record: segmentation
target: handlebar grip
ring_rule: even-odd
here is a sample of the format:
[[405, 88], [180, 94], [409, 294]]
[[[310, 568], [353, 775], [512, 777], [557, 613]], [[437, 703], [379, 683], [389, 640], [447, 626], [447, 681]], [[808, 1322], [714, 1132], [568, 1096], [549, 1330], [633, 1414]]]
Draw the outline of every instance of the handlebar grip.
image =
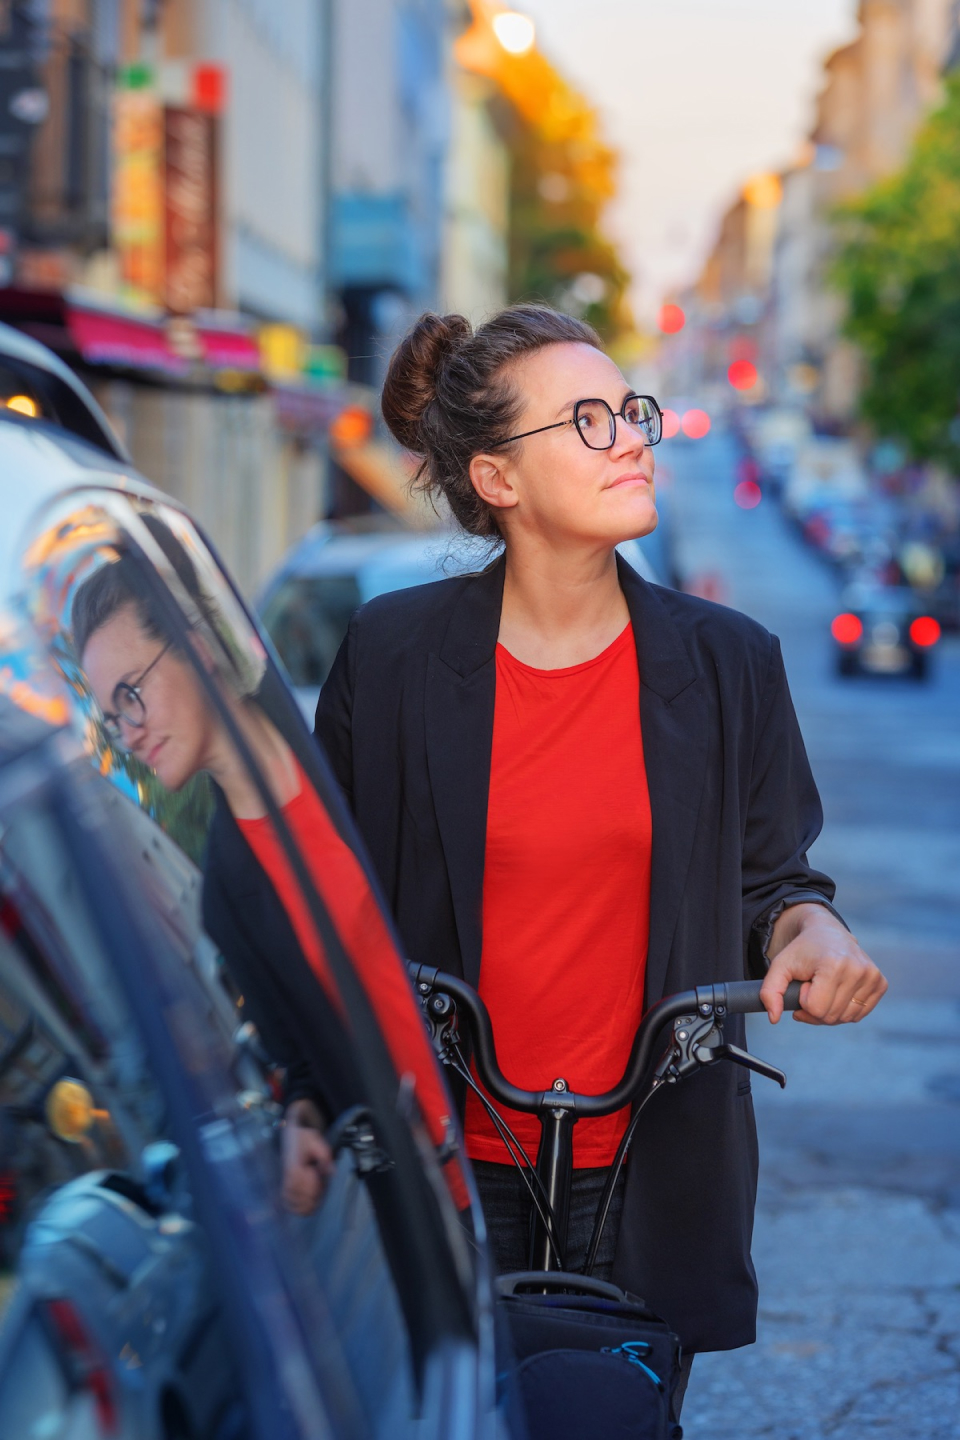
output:
[[[762, 1013], [765, 1009], [760, 997], [761, 982], [753, 981], [726, 982], [726, 1007], [729, 1013], [745, 1014], [752, 1013]], [[784, 997], [784, 1011], [794, 1011], [800, 1009], [800, 990], [803, 982], [793, 980], [787, 988]], [[715, 991], [722, 987], [714, 987]]]

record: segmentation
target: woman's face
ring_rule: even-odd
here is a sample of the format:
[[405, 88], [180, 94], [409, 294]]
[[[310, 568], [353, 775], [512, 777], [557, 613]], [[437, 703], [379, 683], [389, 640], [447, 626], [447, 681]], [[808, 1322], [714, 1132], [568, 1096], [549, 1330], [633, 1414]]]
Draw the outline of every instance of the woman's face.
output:
[[[92, 691], [105, 717], [119, 714], [117, 687], [123, 684], [139, 686], [144, 722], [137, 727], [120, 718], [120, 744], [153, 771], [164, 786], [175, 792], [208, 763], [218, 728], [192, 667], [170, 648], [163, 654], [164, 642], [151, 636], [144, 628], [132, 603], [117, 610], [88, 640], [81, 661]], [[140, 677], [149, 669], [140, 686]]]
[[[572, 424], [540, 432], [521, 441], [512, 457], [499, 456], [505, 483], [497, 513], [508, 535], [517, 527], [552, 541], [584, 539], [608, 546], [649, 533], [656, 525], [653, 453], [641, 432], [617, 417], [615, 444], [608, 450], [591, 450], [583, 442]], [[515, 428], [517, 434], [572, 419], [575, 402], [585, 398], [604, 399], [616, 416], [631, 389], [610, 357], [584, 343], [553, 344], [512, 364], [509, 378], [525, 401]], [[485, 493], [478, 481], [485, 469], [475, 461], [471, 471], [480, 494]], [[489, 493], [485, 497], [497, 506], [498, 500]]]

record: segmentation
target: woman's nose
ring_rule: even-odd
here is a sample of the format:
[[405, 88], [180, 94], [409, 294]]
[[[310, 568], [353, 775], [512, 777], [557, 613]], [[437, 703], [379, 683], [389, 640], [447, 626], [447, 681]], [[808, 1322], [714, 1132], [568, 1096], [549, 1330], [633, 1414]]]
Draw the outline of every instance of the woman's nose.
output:
[[142, 750], [146, 742], [146, 726], [134, 724], [121, 714], [118, 719], [126, 749], [131, 753], [135, 754]]
[[648, 444], [646, 437], [638, 427], [631, 425], [622, 415], [618, 414], [614, 416], [615, 434], [614, 449], [620, 449], [637, 450], [641, 455]]

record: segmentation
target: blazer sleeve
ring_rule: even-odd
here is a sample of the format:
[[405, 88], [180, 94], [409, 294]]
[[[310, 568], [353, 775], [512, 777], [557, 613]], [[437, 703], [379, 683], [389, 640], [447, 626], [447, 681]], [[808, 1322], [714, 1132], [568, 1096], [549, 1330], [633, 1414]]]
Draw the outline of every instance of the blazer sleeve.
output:
[[349, 806], [352, 811], [354, 786], [353, 771], [352, 718], [356, 667], [358, 612], [351, 619], [346, 636], [341, 644], [330, 672], [321, 690], [315, 715], [315, 736], [322, 746]]
[[822, 809], [787, 683], [779, 642], [771, 636], [771, 650], [753, 751], [742, 857], [742, 887], [744, 939], [748, 971], [761, 978], [768, 965], [766, 952], [774, 922], [787, 906], [810, 902], [825, 905], [842, 923], [846, 923], [832, 905], [836, 887], [830, 877], [808, 864], [807, 851], [822, 830]]

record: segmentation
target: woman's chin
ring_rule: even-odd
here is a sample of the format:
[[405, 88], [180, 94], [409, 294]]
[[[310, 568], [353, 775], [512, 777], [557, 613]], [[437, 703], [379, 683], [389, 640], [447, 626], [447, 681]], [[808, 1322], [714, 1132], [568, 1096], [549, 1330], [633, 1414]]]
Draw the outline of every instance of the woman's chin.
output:
[[651, 533], [657, 526], [659, 517], [653, 498], [648, 496], [637, 496], [637, 501], [629, 505], [623, 505], [613, 527], [614, 545], [629, 540], [641, 538]]

